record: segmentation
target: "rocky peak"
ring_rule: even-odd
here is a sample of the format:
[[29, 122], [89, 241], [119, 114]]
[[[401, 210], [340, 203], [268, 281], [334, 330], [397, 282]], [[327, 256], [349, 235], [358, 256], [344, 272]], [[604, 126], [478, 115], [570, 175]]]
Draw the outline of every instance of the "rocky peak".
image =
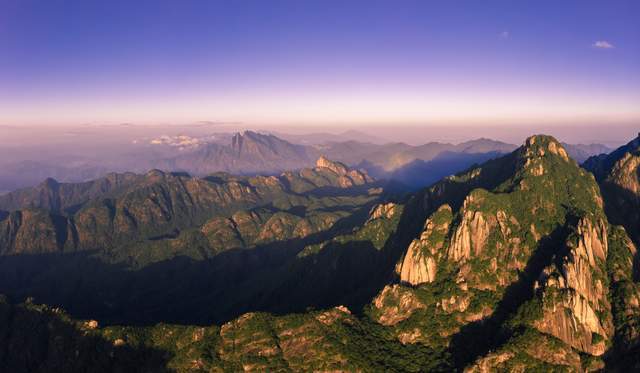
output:
[[243, 139], [243, 138], [242, 134], [238, 132], [239, 133], [234, 134], [232, 138], [232, 147], [233, 149], [237, 149], [241, 147]]
[[242, 133], [238, 132], [232, 137], [231, 146], [231, 147], [235, 152], [240, 153], [242, 150], [246, 141], [251, 139], [251, 132], [249, 131], [245, 131]]
[[263, 135], [247, 130], [241, 133], [237, 132], [232, 138], [231, 147], [239, 153], [245, 147], [247, 143], [251, 143], [260, 142], [260, 139]]
[[559, 156], [565, 161], [569, 161], [569, 157], [563, 146], [554, 137], [546, 135], [535, 135], [528, 138], [522, 148], [522, 154], [528, 158], [537, 157], [542, 157], [546, 154], [550, 153]]
[[528, 138], [523, 146], [519, 150], [517, 154], [520, 167], [528, 173], [534, 176], [542, 176], [546, 174], [550, 166], [548, 162], [553, 162], [554, 158], [567, 163], [571, 160], [563, 146], [553, 137], [545, 135], [535, 135]]
[[340, 162], [330, 160], [323, 156], [319, 156], [321, 157], [316, 161], [316, 168], [326, 168], [330, 170], [339, 175], [343, 175], [347, 174], [348, 170], [347, 166]]

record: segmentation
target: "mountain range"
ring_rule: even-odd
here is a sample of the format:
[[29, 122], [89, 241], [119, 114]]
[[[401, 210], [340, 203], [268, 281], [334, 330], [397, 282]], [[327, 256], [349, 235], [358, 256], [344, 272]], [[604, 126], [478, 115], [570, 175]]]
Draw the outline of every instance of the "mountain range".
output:
[[[141, 142], [135, 139], [135, 144], [118, 145], [115, 152], [101, 151], [99, 155], [85, 155], [48, 156], [42, 159], [29, 159], [27, 154], [16, 156], [14, 161], [0, 163], [0, 191], [8, 191], [36, 185], [48, 177], [67, 182], [75, 182], [92, 180], [113, 172], [121, 173], [132, 172], [143, 173], [150, 169], [158, 169], [168, 172], [185, 172], [197, 176], [205, 176], [210, 173], [225, 172], [240, 175], [275, 175], [284, 171], [312, 167], [316, 159], [322, 155], [353, 167], [366, 169], [372, 176], [404, 184], [406, 188], [415, 189], [429, 185], [444, 177], [463, 170], [475, 163], [479, 163], [514, 150], [518, 146], [488, 139], [479, 139], [457, 144], [433, 142], [418, 146], [401, 143], [386, 143], [362, 133], [353, 131], [338, 135], [322, 134], [298, 135], [268, 134], [246, 131], [234, 134], [220, 133], [197, 137], [186, 136], [162, 136]], [[581, 162], [590, 156], [609, 152], [608, 148], [602, 145], [573, 145], [563, 144], [573, 158]]]
[[[207, 145], [183, 156], [162, 161], [174, 172], [118, 173], [82, 183], [61, 183], [49, 178], [39, 185], [0, 196], [0, 294], [0, 358], [1, 365], [12, 371], [462, 371], [639, 371], [640, 365], [640, 258], [636, 248], [640, 241], [640, 139], [636, 139], [610, 153], [589, 158], [581, 166], [575, 159], [603, 148], [567, 146], [546, 135], [531, 136], [519, 147], [484, 139], [462, 144], [382, 145], [345, 142], [312, 147], [291, 144], [276, 137], [249, 132], [234, 136], [230, 145]], [[411, 174], [445, 158], [465, 169], [417, 190], [394, 189], [377, 177], [404, 171]], [[268, 176], [231, 175], [244, 165], [272, 169]], [[226, 172], [213, 172], [205, 159], [220, 160]], [[485, 158], [478, 162], [466, 156], [480, 154]], [[275, 173], [280, 165], [294, 169]]]

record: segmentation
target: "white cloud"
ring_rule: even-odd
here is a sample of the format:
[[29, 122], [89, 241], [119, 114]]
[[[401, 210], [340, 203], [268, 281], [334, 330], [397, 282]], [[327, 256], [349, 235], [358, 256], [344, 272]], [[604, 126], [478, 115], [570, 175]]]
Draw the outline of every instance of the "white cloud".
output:
[[603, 41], [595, 41], [592, 45], [592, 47], [600, 49], [611, 49], [616, 48], [610, 42], [602, 40]]
[[[214, 142], [218, 139], [216, 135], [210, 135], [198, 137], [194, 137], [186, 135], [177, 135], [173, 136], [167, 135], [163, 135], [156, 137], [149, 140], [149, 144], [154, 145], [161, 145], [173, 147], [178, 148], [178, 150], [193, 149], [209, 143]], [[139, 140], [133, 140], [137, 142]]]
[[171, 136], [165, 135], [150, 140], [150, 144], [155, 145], [165, 145], [179, 148], [180, 150], [197, 147], [203, 144], [203, 141], [197, 138], [192, 137], [185, 135]]
[[503, 39], [508, 39], [510, 38], [510, 34], [508, 30], [507, 32], [506, 30], [500, 33], [500, 38]]

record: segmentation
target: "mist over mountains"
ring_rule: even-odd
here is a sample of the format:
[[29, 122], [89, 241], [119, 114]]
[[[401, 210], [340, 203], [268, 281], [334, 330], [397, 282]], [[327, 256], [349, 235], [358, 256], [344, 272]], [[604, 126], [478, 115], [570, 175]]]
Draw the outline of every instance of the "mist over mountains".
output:
[[[416, 146], [403, 143], [386, 143], [380, 139], [357, 131], [348, 131], [338, 135], [319, 133], [300, 135], [272, 134], [247, 131], [240, 133], [207, 132], [208, 126], [193, 135], [163, 135], [126, 141], [122, 138], [113, 139], [103, 145], [98, 142], [92, 148], [92, 140], [37, 147], [38, 151], [25, 149], [7, 152], [0, 163], [0, 192], [6, 192], [20, 188], [36, 185], [49, 177], [62, 182], [73, 182], [84, 181], [101, 177], [111, 172], [143, 172], [155, 168], [170, 172], [184, 172], [197, 176], [218, 172], [225, 172], [242, 175], [274, 175], [286, 170], [294, 170], [312, 166], [320, 154], [348, 165], [365, 169], [376, 178], [396, 181], [410, 188], [417, 188], [431, 184], [443, 177], [460, 171], [473, 164], [482, 162], [513, 150], [515, 145], [483, 138], [456, 144], [432, 142]], [[601, 144], [579, 145], [563, 144], [571, 156], [581, 163], [590, 156], [608, 152], [609, 148]]]

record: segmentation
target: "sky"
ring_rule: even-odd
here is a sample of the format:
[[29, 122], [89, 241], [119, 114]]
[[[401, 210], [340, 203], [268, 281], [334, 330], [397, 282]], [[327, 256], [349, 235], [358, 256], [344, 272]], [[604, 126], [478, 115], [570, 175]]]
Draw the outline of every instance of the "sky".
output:
[[640, 1], [403, 1], [275, 1], [269, 0], [187, 1], [0, 0], [0, 125], [48, 126], [90, 123], [140, 123], [165, 124], [207, 121], [242, 123], [246, 125], [349, 126], [509, 125], [632, 125], [640, 123]]

